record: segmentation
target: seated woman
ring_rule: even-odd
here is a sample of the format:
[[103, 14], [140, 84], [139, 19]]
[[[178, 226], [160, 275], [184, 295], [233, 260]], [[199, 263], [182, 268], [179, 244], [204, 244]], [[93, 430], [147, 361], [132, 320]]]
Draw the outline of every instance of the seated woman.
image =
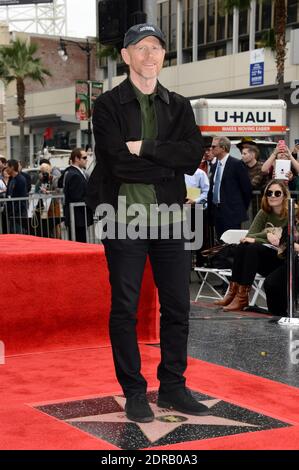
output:
[[[268, 311], [271, 315], [284, 317], [287, 316], [288, 296], [287, 283], [288, 270], [286, 252], [287, 254], [286, 244], [287, 236], [288, 238], [287, 228], [284, 228], [283, 233], [279, 247], [281, 252], [282, 252], [280, 256], [283, 258], [283, 263], [266, 277], [264, 284], [264, 288], [267, 300]], [[296, 223], [296, 230], [294, 236], [294, 249], [295, 253], [299, 254], [299, 211], [297, 208]], [[295, 290], [298, 290], [298, 271], [294, 277], [296, 282]], [[298, 257], [296, 260], [295, 272], [298, 268]]]
[[257, 273], [266, 276], [280, 266], [284, 262], [277, 255], [277, 248], [283, 227], [287, 225], [287, 217], [289, 192], [284, 183], [280, 180], [271, 180], [265, 188], [261, 203], [261, 209], [254, 219], [245, 238], [240, 243], [236, 248], [232, 270], [232, 275], [228, 292], [223, 299], [215, 302], [216, 305], [223, 306], [225, 311], [243, 310], [249, 304], [249, 294], [252, 284]]

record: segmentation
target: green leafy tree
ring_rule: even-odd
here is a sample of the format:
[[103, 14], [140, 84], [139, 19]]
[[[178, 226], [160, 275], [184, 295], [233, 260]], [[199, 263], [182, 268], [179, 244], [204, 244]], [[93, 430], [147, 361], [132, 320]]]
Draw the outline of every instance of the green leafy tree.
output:
[[37, 44], [29, 44], [25, 41], [17, 39], [8, 45], [2, 46], [0, 48], [0, 78], [7, 84], [16, 81], [18, 115], [18, 119], [20, 131], [19, 150], [19, 158], [23, 160], [24, 144], [24, 134], [25, 110], [26, 101], [25, 98], [25, 80], [28, 79], [40, 82], [43, 86], [45, 83], [45, 76], [50, 76], [51, 74], [48, 70], [43, 67], [41, 59], [34, 56], [38, 49]]

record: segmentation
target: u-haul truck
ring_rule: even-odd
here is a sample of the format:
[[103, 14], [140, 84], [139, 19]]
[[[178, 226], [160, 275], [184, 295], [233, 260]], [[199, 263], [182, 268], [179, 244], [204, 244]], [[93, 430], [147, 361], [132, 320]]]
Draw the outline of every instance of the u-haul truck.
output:
[[260, 158], [262, 161], [266, 160], [276, 146], [276, 142], [272, 141], [271, 136], [285, 135], [287, 130], [286, 123], [286, 102], [282, 100], [238, 99], [210, 99], [203, 98], [196, 100], [191, 100], [191, 104], [195, 115], [196, 122], [202, 133], [203, 137], [226, 136], [230, 138], [232, 145], [230, 154], [237, 158], [241, 158], [241, 153], [238, 146], [242, 138], [246, 137], [255, 142], [259, 149], [260, 153]]
[[210, 99], [203, 98], [196, 100], [191, 100], [191, 104], [195, 115], [196, 122], [204, 136], [224, 136], [242, 137], [246, 136], [255, 137], [267, 137], [275, 135], [282, 135], [286, 133], [286, 102], [282, 100], [236, 99]]

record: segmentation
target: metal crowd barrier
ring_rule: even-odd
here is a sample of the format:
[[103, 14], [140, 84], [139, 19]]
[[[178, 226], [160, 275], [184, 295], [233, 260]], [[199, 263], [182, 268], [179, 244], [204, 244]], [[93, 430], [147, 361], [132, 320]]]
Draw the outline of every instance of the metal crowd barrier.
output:
[[[64, 198], [64, 194], [53, 194], [47, 195], [33, 194], [26, 198], [0, 198], [0, 234], [5, 233], [20, 233], [50, 238], [68, 239], [76, 241], [76, 208], [82, 208], [84, 213], [86, 240], [89, 243], [101, 243], [101, 222], [94, 216], [93, 224], [88, 225], [87, 211], [86, 204], [82, 202], [70, 204], [70, 228], [65, 227], [63, 210]], [[262, 195], [260, 191], [253, 191], [252, 196], [252, 200], [248, 211], [249, 219], [246, 223], [242, 224], [242, 228], [248, 228], [259, 209]], [[299, 191], [290, 191], [294, 201], [299, 201]]]
[[64, 194], [32, 194], [27, 197], [21, 198], [0, 198], [0, 234], [19, 234], [30, 235], [48, 238], [53, 238], [76, 241], [76, 234], [75, 225], [76, 221], [75, 214], [75, 208], [82, 207], [85, 215], [85, 222], [86, 238], [88, 243], [101, 243], [101, 232], [99, 223], [96, 222], [89, 227], [87, 223], [87, 209], [85, 203], [76, 203], [70, 204], [70, 227], [65, 227], [63, 207], [64, 208]]
[[296, 311], [297, 289], [298, 284], [297, 275], [297, 270], [296, 261], [298, 264], [298, 256], [294, 248], [295, 237], [294, 236], [294, 232], [296, 229], [295, 204], [295, 200], [291, 197], [288, 202], [288, 227], [287, 250], [287, 296], [288, 304], [287, 309], [288, 317], [283, 317], [277, 322], [280, 324], [290, 326], [299, 326], [299, 318], [295, 318], [294, 314]]
[[67, 239], [67, 232], [63, 220], [63, 202], [64, 198], [62, 194], [32, 194], [25, 198], [0, 198], [0, 234], [21, 234], [37, 236], [48, 238], [52, 238]]
[[70, 220], [69, 239], [76, 242], [76, 209], [81, 207], [84, 212], [84, 219], [85, 223], [84, 224], [86, 240], [87, 243], [97, 244], [101, 244], [101, 223], [95, 215], [93, 218], [93, 224], [89, 225], [88, 223], [87, 210], [87, 205], [83, 202], [76, 203], [70, 203]]

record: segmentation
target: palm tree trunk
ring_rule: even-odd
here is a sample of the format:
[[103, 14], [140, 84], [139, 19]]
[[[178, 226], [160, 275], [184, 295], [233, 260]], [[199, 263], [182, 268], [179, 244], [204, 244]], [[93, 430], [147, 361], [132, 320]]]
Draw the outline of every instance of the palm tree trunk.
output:
[[25, 161], [26, 165], [28, 162], [28, 157], [25, 153], [25, 143], [24, 132], [25, 110], [25, 87], [24, 82], [22, 78], [17, 78], [17, 97], [18, 115], [19, 127], [20, 131], [19, 140], [19, 160]]
[[285, 0], [275, 0], [275, 24], [274, 31], [275, 29], [276, 52], [277, 80], [278, 88], [278, 99], [284, 99], [284, 71], [286, 51], [286, 39], [285, 35], [286, 29], [286, 17], [287, 17]]

